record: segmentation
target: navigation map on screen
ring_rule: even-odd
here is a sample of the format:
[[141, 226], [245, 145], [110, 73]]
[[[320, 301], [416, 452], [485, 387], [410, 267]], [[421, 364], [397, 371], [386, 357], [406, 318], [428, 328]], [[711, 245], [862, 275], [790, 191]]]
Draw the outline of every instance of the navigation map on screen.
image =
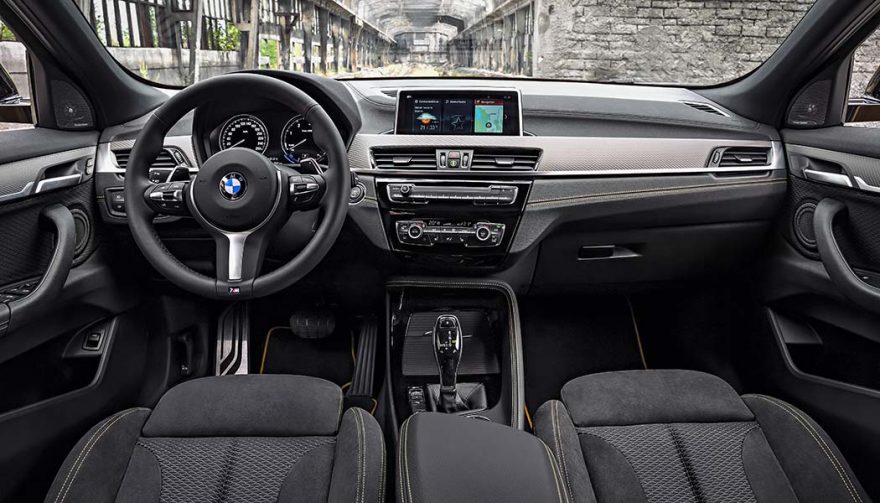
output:
[[502, 100], [492, 100], [476, 99], [474, 102], [474, 133], [503, 133], [504, 113], [504, 104]]

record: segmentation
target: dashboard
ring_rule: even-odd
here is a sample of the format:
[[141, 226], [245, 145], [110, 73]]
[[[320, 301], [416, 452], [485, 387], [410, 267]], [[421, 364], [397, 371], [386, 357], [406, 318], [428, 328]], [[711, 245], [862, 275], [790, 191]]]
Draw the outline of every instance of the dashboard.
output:
[[[348, 213], [354, 232], [347, 242], [366, 243], [392, 261], [391, 270], [430, 274], [453, 270], [459, 274], [513, 274], [536, 291], [600, 284], [670, 280], [717, 269], [748, 256], [751, 247], [766, 234], [785, 197], [787, 174], [780, 136], [774, 128], [750, 121], [688, 89], [523, 80], [467, 79], [391, 79], [337, 80], [296, 73], [269, 72], [306, 92], [326, 110], [343, 135], [354, 179]], [[222, 149], [242, 147], [258, 150], [277, 163], [295, 165], [307, 158], [326, 161], [307, 121], [281, 105], [243, 92], [241, 97], [215, 102], [183, 120], [166, 140], [166, 146], [193, 160], [192, 169]], [[121, 167], [114, 162], [104, 162], [99, 150], [98, 171], [107, 205], [119, 191]], [[102, 140], [107, 152], [122, 157], [132, 145], [132, 130], [107, 130]], [[104, 215], [110, 222], [124, 223], [124, 213]], [[305, 221], [303, 238], [307, 243], [310, 226]], [[348, 258], [354, 263], [367, 260], [365, 255]]]

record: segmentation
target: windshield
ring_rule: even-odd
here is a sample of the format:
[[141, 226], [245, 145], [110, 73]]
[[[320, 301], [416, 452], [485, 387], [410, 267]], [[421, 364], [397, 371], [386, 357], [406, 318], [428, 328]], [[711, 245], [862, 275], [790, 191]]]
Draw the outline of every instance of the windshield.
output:
[[121, 65], [144, 78], [164, 85], [181, 86], [215, 75], [243, 69], [259, 68], [296, 70], [343, 78], [412, 77], [511, 77], [686, 85], [713, 85], [735, 79], [755, 69], [773, 53], [811, 6], [810, 0], [740, 1], [692, 0], [138, 0], [75, 0], [100, 40]]

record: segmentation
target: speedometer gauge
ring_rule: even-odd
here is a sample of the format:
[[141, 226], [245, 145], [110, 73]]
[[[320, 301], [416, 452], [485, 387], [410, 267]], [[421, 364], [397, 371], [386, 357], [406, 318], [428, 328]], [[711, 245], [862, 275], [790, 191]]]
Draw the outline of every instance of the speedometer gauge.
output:
[[268, 131], [265, 124], [255, 116], [247, 114], [242, 114], [230, 118], [224, 125], [220, 133], [219, 144], [221, 150], [237, 147], [248, 148], [259, 152], [264, 153], [267, 147], [268, 141]]
[[301, 116], [297, 115], [290, 119], [284, 127], [281, 137], [281, 144], [284, 155], [288, 162], [295, 163], [299, 163], [305, 158], [311, 158], [321, 162], [327, 155], [314, 143], [312, 124]]

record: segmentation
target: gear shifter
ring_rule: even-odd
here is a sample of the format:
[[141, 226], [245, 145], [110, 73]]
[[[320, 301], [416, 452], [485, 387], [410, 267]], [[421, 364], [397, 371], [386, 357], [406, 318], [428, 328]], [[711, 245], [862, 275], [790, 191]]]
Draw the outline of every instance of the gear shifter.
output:
[[433, 329], [433, 340], [436, 358], [439, 369], [440, 379], [440, 409], [446, 412], [455, 412], [457, 408], [456, 403], [457, 392], [456, 387], [456, 380], [463, 347], [463, 339], [462, 330], [458, 318], [450, 313], [438, 316]]

